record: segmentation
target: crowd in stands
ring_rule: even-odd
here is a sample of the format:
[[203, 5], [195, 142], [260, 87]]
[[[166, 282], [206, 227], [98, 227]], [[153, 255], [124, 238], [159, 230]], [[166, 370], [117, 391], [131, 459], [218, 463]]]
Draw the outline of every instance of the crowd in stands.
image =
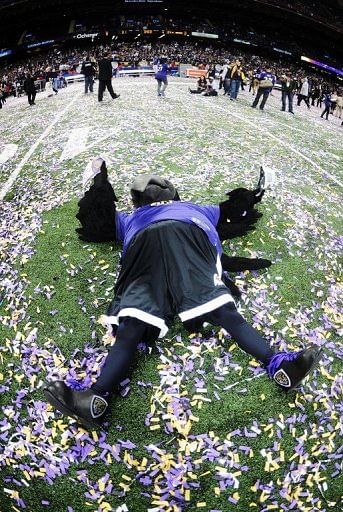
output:
[[[191, 36], [193, 32], [208, 34], [216, 34], [223, 44], [231, 44], [237, 40], [249, 46], [256, 46], [269, 50], [276, 48], [293, 55], [309, 55], [318, 60], [324, 60], [324, 54], [333, 66], [340, 50], [339, 44], [332, 40], [328, 41], [323, 36], [316, 50], [313, 39], [307, 31], [295, 33], [292, 24], [285, 26], [281, 23], [274, 26], [262, 23], [253, 17], [242, 19], [228, 16], [219, 20], [215, 16], [204, 19], [190, 14], [181, 17], [164, 14], [153, 16], [144, 16], [137, 14], [115, 16], [108, 21], [90, 21], [83, 20], [75, 21], [72, 34], [65, 34], [65, 40], [72, 39], [76, 33], [80, 36], [84, 33], [95, 34], [102, 39], [117, 33], [121, 37], [141, 37], [145, 35], [154, 35], [158, 37], [175, 34]], [[64, 40], [60, 32], [62, 28], [47, 27], [43, 25], [38, 28], [30, 28], [26, 33], [21, 42], [23, 47], [38, 44], [42, 41], [51, 39]], [[289, 10], [295, 10], [287, 7], [287, 2], [271, 0], [258, 0], [263, 3], [276, 3], [283, 6]], [[303, 7], [304, 10], [308, 9], [308, 5]]]
[[[295, 37], [288, 31], [283, 31], [276, 27], [271, 30], [258, 24], [254, 23], [254, 18], [248, 21], [237, 20], [230, 17], [220, 20], [220, 23], [209, 19], [205, 20], [194, 16], [188, 20], [184, 18], [157, 16], [142, 17], [133, 15], [129, 17], [121, 16], [117, 26], [120, 34], [164, 32], [168, 34], [170, 31], [175, 32], [191, 34], [192, 32], [217, 34], [221, 40], [230, 42], [235, 39], [242, 40], [248, 44], [271, 48], [276, 47], [283, 48], [296, 54], [306, 54], [306, 52], [320, 59], [322, 55], [314, 55], [313, 51], [313, 41], [304, 39], [299, 34]], [[325, 51], [332, 54], [332, 48], [327, 47]], [[93, 30], [88, 27], [88, 31]]]
[[28, 76], [32, 77], [41, 83], [40, 89], [44, 89], [46, 82], [50, 82], [55, 93], [64, 82], [64, 74], [76, 74], [80, 72], [82, 63], [87, 56], [96, 63], [103, 54], [111, 53], [118, 66], [144, 66], [151, 65], [156, 57], [163, 55], [167, 57], [170, 67], [176, 67], [182, 62], [208, 70], [210, 76], [215, 77], [225, 65], [239, 58], [242, 63], [243, 75], [242, 87], [247, 79], [251, 84], [261, 71], [269, 67], [279, 83], [285, 75], [290, 76], [295, 83], [294, 92], [299, 94], [303, 86], [303, 80], [306, 76], [308, 83], [308, 100], [314, 106], [320, 106], [326, 94], [332, 94], [334, 98], [342, 96], [342, 92], [334, 82], [301, 68], [300, 64], [291, 64], [281, 60], [275, 61], [269, 60], [240, 51], [238, 56], [237, 50], [189, 42], [177, 42], [166, 44], [160, 42], [155, 44], [138, 42], [130, 43], [121, 42], [113, 47], [100, 45], [91, 47], [88, 51], [78, 48], [66, 52], [56, 51], [51, 51], [42, 56], [31, 58], [26, 61], [11, 65], [0, 71], [0, 94], [3, 103], [9, 95], [18, 96], [24, 93], [24, 83]]

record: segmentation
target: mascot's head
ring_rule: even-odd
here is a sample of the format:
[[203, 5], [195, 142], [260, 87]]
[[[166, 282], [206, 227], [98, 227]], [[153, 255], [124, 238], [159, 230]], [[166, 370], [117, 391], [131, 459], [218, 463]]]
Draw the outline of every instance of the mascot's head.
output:
[[131, 195], [133, 203], [136, 208], [160, 201], [180, 200], [177, 190], [170, 181], [155, 175], [140, 175], [135, 179], [130, 188]]

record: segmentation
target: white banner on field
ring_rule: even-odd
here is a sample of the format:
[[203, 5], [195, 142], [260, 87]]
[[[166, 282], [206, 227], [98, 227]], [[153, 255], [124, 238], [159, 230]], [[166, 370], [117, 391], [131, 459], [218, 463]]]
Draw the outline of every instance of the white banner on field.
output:
[[9, 144], [5, 145], [3, 150], [0, 154], [0, 165], [4, 164], [5, 163], [12, 158], [16, 153], [18, 149], [18, 145], [14, 144]]
[[72, 130], [69, 136], [69, 138], [60, 158], [60, 161], [62, 161], [73, 158], [84, 151], [85, 151], [87, 142], [88, 136], [90, 129], [89, 127], [83, 127], [77, 128]]

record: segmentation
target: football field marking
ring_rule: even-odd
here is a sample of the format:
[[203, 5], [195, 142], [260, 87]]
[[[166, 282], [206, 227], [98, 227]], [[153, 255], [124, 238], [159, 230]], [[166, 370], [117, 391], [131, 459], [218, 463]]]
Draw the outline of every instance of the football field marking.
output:
[[71, 130], [67, 143], [64, 148], [61, 156], [59, 161], [62, 161], [73, 158], [84, 151], [85, 151], [89, 132], [91, 127], [82, 127], [76, 128]]
[[[61, 158], [60, 156], [60, 161], [62, 161], [74, 158], [84, 152], [86, 152], [95, 147], [100, 143], [110, 138], [118, 133], [119, 129], [112, 129], [101, 137], [90, 144], [86, 145], [87, 138], [84, 139], [83, 143], [73, 147], [74, 141], [77, 143], [78, 139], [74, 139], [74, 140], [70, 145], [70, 151], [67, 152], [64, 148]], [[69, 145], [70, 138], [66, 144]], [[90, 131], [90, 127], [85, 130]], [[99, 153], [102, 154], [101, 150]]]
[[16, 144], [6, 144], [4, 147], [4, 148], [0, 155], [0, 165], [4, 164], [5, 163], [15, 155], [18, 149], [18, 145]]
[[97, 146], [100, 142], [102, 142], [115, 135], [120, 131], [118, 128], [113, 128], [115, 129], [112, 129], [101, 137], [85, 147], [84, 151], [87, 151], [92, 148]]
[[223, 111], [227, 114], [237, 118], [243, 122], [252, 126], [254, 130], [263, 131], [264, 134], [275, 140], [280, 144], [287, 147], [291, 151], [299, 156], [305, 160], [318, 170], [330, 177], [333, 182], [342, 187], [343, 187], [343, 183], [334, 176], [311, 159], [302, 153], [288, 142], [274, 135], [268, 130], [264, 128], [262, 129], [255, 123], [238, 114], [217, 105], [212, 105], [212, 108]]
[[57, 114], [51, 123], [44, 131], [37, 140], [30, 148], [16, 167], [0, 190], [0, 201], [4, 199], [5, 195], [7, 194], [10, 189], [24, 166], [28, 161], [34, 152], [41, 143], [49, 134], [53, 128], [61, 119], [71, 107], [79, 98], [80, 94], [76, 94], [73, 99], [69, 102], [63, 110]]

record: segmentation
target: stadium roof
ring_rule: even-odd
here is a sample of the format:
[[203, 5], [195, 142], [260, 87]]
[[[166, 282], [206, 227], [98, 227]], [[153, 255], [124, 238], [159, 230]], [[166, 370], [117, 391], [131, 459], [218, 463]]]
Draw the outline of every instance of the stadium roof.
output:
[[340, 47], [340, 39], [343, 33], [343, 0], [306, 0], [291, 2], [284, 0], [229, 0], [90, 0], [0, 0], [0, 47], [15, 46], [23, 32], [28, 30], [33, 32], [37, 28], [48, 37], [50, 33], [62, 30], [66, 31], [71, 20], [94, 20], [95, 24], [103, 21], [109, 23], [111, 19], [118, 15], [137, 14], [167, 14], [172, 17], [195, 16], [210, 18], [215, 21], [232, 20], [242, 20], [247, 24], [254, 22], [271, 33], [288, 29], [290, 39], [299, 37], [316, 42], [318, 48], [321, 44], [321, 37], [326, 48], [333, 42], [333, 47]]

